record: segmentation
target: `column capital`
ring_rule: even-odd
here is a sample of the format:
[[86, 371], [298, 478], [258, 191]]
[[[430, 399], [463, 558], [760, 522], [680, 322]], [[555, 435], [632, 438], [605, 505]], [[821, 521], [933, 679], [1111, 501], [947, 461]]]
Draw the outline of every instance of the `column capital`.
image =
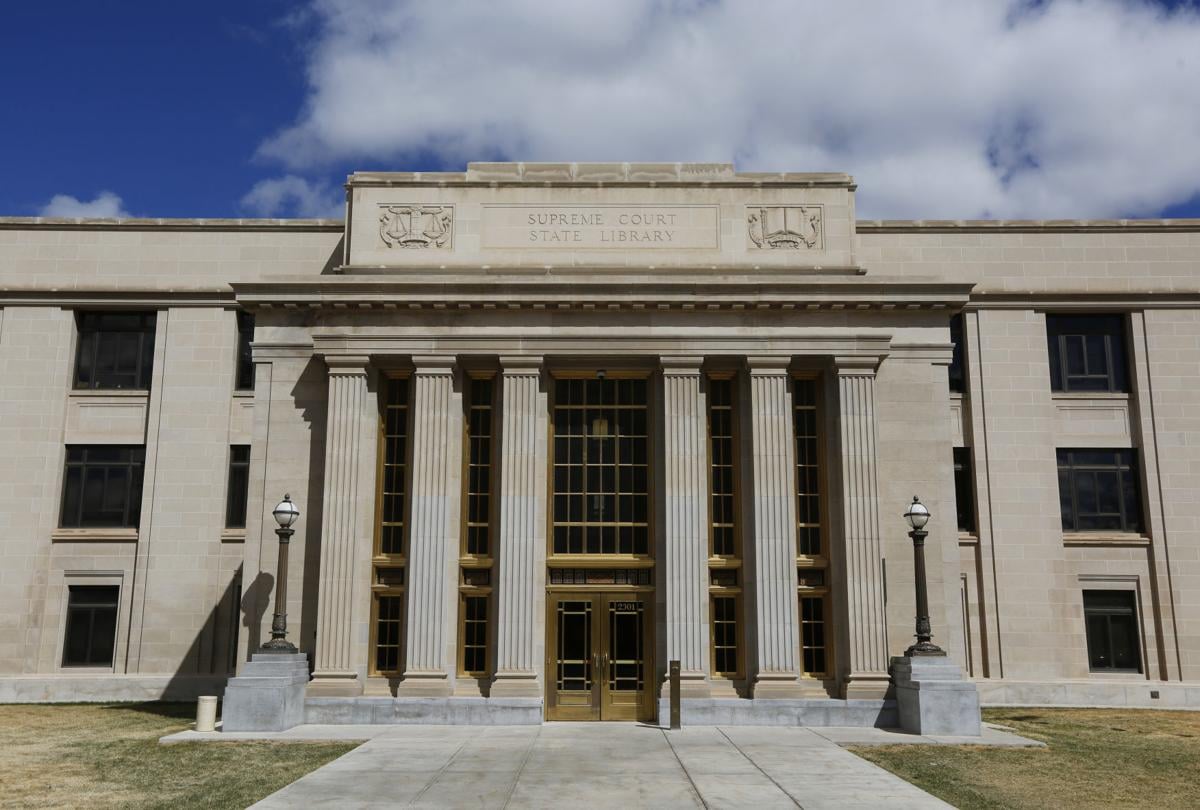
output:
[[507, 355], [498, 357], [502, 375], [515, 374], [524, 375], [540, 373], [544, 362], [543, 355]]
[[768, 355], [746, 356], [746, 363], [751, 376], [776, 375], [785, 375], [793, 362], [791, 356]]
[[370, 356], [364, 355], [324, 355], [323, 359], [330, 374], [347, 375], [365, 375], [371, 362]]
[[455, 366], [455, 357], [451, 355], [413, 355], [411, 359], [415, 375], [439, 375], [452, 374]]
[[838, 376], [875, 376], [877, 370], [883, 359], [883, 355], [840, 355], [833, 358], [834, 369]]
[[679, 355], [662, 355], [659, 360], [664, 375], [684, 375], [693, 376], [699, 374], [704, 361], [703, 356]]

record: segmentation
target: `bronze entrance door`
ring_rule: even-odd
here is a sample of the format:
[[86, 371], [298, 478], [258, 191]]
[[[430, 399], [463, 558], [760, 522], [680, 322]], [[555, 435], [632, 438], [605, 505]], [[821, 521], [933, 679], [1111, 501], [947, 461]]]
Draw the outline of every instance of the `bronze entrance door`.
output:
[[575, 592], [549, 594], [551, 632], [548, 645], [547, 698], [547, 718], [551, 720], [626, 720], [653, 719], [653, 702], [649, 692], [652, 679], [651, 645], [648, 640], [653, 594], [645, 592]]

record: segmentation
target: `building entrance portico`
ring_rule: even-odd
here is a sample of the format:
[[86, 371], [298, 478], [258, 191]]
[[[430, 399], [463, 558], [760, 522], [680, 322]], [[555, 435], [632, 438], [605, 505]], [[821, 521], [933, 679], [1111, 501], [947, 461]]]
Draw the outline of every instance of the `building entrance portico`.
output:
[[[885, 546], [879, 522], [878, 376], [888, 372], [887, 397], [914, 376], [935, 392], [951, 356], [941, 339], [943, 310], [965, 297], [966, 285], [904, 280], [884, 286], [864, 279], [850, 238], [852, 183], [842, 175], [778, 181], [769, 190], [735, 177], [659, 188], [639, 182], [571, 191], [569, 204], [556, 188], [534, 193], [524, 179], [486, 191], [473, 181], [439, 186], [416, 177], [352, 177], [343, 263], [326, 277], [239, 285], [239, 303], [256, 312], [255, 360], [275, 368], [263, 405], [292, 396], [297, 375], [283, 367], [316, 359], [330, 383], [312, 424], [324, 433], [320, 564], [315, 570], [314, 708], [386, 699], [400, 716], [520, 711], [523, 721], [657, 719], [669, 661], [679, 660], [685, 718], [716, 711], [769, 716], [866, 702], [863, 712], [886, 713], [888, 630], [884, 600]], [[675, 241], [612, 248], [584, 222], [575, 248], [520, 242], [522, 224], [541, 216], [572, 217], [582, 205], [617, 223], [634, 214], [678, 227]], [[401, 252], [392, 239], [397, 194], [437, 198], [439, 238]], [[793, 222], [793, 207], [809, 238], [773, 242], [754, 238], [763, 221]], [[921, 452], [951, 456], [948, 430], [936, 420], [904, 430], [926, 439]], [[913, 483], [906, 473], [891, 477], [907, 503]], [[264, 463], [257, 471], [269, 489], [280, 468]], [[949, 404], [929, 394], [926, 411]]]

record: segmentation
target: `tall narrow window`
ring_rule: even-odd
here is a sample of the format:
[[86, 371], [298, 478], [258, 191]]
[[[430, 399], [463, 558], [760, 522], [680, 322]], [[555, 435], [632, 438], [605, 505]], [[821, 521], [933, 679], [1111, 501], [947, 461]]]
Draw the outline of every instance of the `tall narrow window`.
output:
[[728, 378], [711, 378], [708, 388], [711, 486], [711, 555], [719, 557], [734, 557], [738, 554], [735, 494], [736, 454], [734, 427], [733, 380]]
[[493, 551], [492, 520], [494, 512], [494, 450], [496, 399], [499, 389], [494, 374], [473, 371], [468, 377], [465, 395], [465, 447], [466, 479], [464, 483], [464, 534], [462, 544], [459, 620], [459, 674], [480, 678], [488, 675], [488, 628], [491, 592], [490, 562]]
[[826, 678], [831, 670], [826, 622], [829, 611], [828, 555], [825, 543], [821, 496], [822, 481], [819, 389], [817, 380], [804, 377], [793, 379], [793, 419], [795, 450], [795, 479], [797, 526], [796, 555], [800, 628], [800, 657], [804, 675], [815, 678]]
[[961, 393], [966, 391], [964, 356], [963, 315], [960, 313], [953, 316], [950, 321], [950, 334], [953, 347], [952, 363], [949, 369], [949, 387], [951, 392]]
[[1063, 530], [1069, 532], [1113, 531], [1122, 532], [1137, 532], [1141, 530], [1141, 509], [1135, 452], [1131, 449], [1059, 449], [1057, 453], [1060, 502]]
[[1079, 315], [1065, 316], [1047, 315], [1046, 321], [1052, 391], [1069, 392], [1125, 392], [1129, 391], [1125, 340], [1125, 318], [1119, 315]]
[[380, 467], [378, 499], [378, 517], [373, 564], [372, 592], [374, 597], [372, 631], [373, 653], [371, 663], [376, 674], [397, 675], [402, 667], [402, 637], [405, 581], [406, 519], [406, 497], [408, 485], [408, 440], [410, 428], [410, 385], [407, 376], [385, 379], [381, 404]]
[[246, 522], [247, 500], [249, 481], [250, 445], [233, 445], [230, 449], [229, 467], [227, 485], [226, 528], [245, 528]]
[[741, 664], [738, 611], [738, 597], [730, 595], [725, 596], [713, 596], [711, 602], [713, 643], [713, 673], [719, 677], [734, 678], [741, 677]]
[[140, 518], [144, 460], [144, 446], [105, 445], [87, 446], [71, 445], [66, 448], [63, 495], [60, 525], [65, 528], [88, 527], [137, 528]]
[[555, 381], [553, 467], [553, 554], [649, 554], [649, 482], [646, 379], [566, 378]]
[[63, 667], [109, 667], [113, 664], [117, 617], [119, 588], [115, 586], [69, 585], [68, 590], [68, 599], [63, 661]]
[[145, 390], [150, 388], [153, 366], [156, 314], [152, 313], [80, 312], [76, 316], [78, 332], [78, 342], [74, 383], [75, 389], [114, 389]]
[[956, 446], [953, 450], [953, 460], [958, 529], [960, 533], [974, 534], [977, 530], [973, 480], [972, 454], [970, 448]]
[[463, 595], [461, 610], [461, 636], [462, 640], [461, 669], [462, 674], [478, 677], [486, 676], [488, 672], [488, 656], [487, 631], [489, 607], [489, 598], [485, 595]]
[[710, 604], [712, 647], [712, 671], [715, 676], [733, 679], [743, 677], [740, 583], [741, 551], [737, 483], [740, 462], [737, 423], [737, 381], [733, 373], [713, 373], [707, 380], [708, 425], [710, 468]]
[[253, 340], [255, 325], [254, 315], [240, 310], [237, 314], [238, 343], [235, 388], [240, 391], [249, 391], [254, 389], [254, 369], [251, 346]]
[[819, 473], [819, 454], [817, 420], [816, 381], [809, 379], [796, 379], [793, 388], [793, 400], [794, 430], [796, 450], [797, 536], [799, 556], [817, 556], [823, 553]]
[[801, 635], [802, 666], [806, 675], [817, 676], [827, 675], [829, 671], [827, 659], [827, 644], [825, 622], [825, 607], [826, 601], [824, 597], [802, 595], [799, 600]]
[[467, 555], [485, 557], [489, 556], [491, 547], [490, 539], [492, 507], [493, 480], [492, 471], [494, 397], [496, 388], [493, 378], [477, 378], [469, 380], [469, 401], [467, 423], [467, 439], [468, 449], [466, 493], [466, 523], [467, 531], [465, 549]]
[[1114, 671], [1141, 672], [1142, 668], [1135, 596], [1134, 591], [1084, 590], [1083, 595], [1087, 642], [1090, 669], [1094, 671]]

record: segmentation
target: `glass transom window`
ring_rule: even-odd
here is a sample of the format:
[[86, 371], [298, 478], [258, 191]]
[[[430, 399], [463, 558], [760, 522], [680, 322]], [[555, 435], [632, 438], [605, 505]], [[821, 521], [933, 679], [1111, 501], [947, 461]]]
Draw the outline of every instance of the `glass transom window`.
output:
[[553, 554], [610, 554], [647, 555], [649, 538], [647, 387], [646, 379], [556, 379], [554, 391], [553, 502]]

